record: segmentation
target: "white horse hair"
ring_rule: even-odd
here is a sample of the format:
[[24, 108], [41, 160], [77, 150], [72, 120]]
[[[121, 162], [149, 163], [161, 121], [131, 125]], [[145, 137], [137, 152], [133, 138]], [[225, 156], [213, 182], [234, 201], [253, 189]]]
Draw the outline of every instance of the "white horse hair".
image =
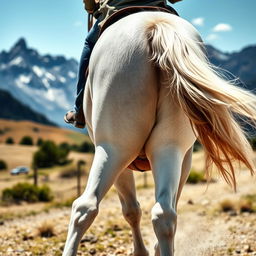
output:
[[84, 109], [88, 131], [95, 146], [95, 155], [85, 191], [73, 204], [67, 239], [63, 255], [67, 256], [76, 255], [80, 240], [97, 215], [101, 200], [113, 184], [116, 186], [125, 218], [131, 226], [134, 242], [134, 256], [144, 256], [148, 255], [140, 233], [140, 226], [141, 211], [136, 198], [133, 174], [127, 167], [143, 149], [151, 165], [155, 184], [155, 204], [152, 209], [152, 223], [158, 240], [155, 255], [162, 256], [174, 256], [174, 237], [176, 229], [177, 203], [190, 169], [193, 144], [197, 138], [203, 145], [207, 156], [207, 168], [213, 162], [219, 169], [226, 181], [235, 187], [234, 160], [242, 161], [253, 173], [253, 165], [250, 145], [233, 115], [245, 116], [247, 121], [256, 119], [255, 96], [225, 80], [214, 70], [207, 60], [201, 38], [193, 26], [181, 18], [171, 14], [157, 12], [142, 12], [125, 17], [108, 28], [99, 39], [92, 53], [89, 69], [90, 70], [84, 97]]

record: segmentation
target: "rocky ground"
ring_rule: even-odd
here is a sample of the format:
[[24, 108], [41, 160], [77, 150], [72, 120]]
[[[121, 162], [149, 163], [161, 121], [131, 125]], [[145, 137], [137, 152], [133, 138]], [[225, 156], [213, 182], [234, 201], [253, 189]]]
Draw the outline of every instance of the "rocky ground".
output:
[[[207, 184], [197, 185], [186, 185], [178, 209], [178, 226], [175, 243], [176, 256], [201, 256], [256, 255], [256, 214], [245, 209], [241, 213], [240, 200], [247, 195], [256, 195], [255, 178], [251, 178], [247, 173], [241, 172], [239, 176], [238, 192], [234, 193], [223, 181], [211, 183], [207, 189]], [[45, 208], [40, 213], [32, 212], [29, 216], [17, 217], [10, 220], [4, 220], [0, 222], [0, 255], [6, 256], [21, 255], [34, 255], [57, 256], [61, 254], [65, 241], [70, 212], [70, 208]], [[93, 255], [101, 256], [132, 255], [132, 239], [129, 227], [123, 219], [117, 196], [113, 189], [107, 195], [101, 205], [100, 213], [92, 226], [85, 235], [80, 244], [78, 255], [88, 256]], [[143, 216], [141, 224], [145, 242], [152, 256], [155, 239], [150, 220], [150, 210], [154, 203], [154, 195], [153, 186], [147, 188], [138, 188], [138, 195], [143, 211]], [[223, 200], [229, 200], [233, 206], [228, 208], [221, 207]], [[42, 237], [44, 229], [48, 230], [48, 237]], [[20, 210], [27, 206], [22, 205]], [[35, 203], [34, 210], [38, 207]]]

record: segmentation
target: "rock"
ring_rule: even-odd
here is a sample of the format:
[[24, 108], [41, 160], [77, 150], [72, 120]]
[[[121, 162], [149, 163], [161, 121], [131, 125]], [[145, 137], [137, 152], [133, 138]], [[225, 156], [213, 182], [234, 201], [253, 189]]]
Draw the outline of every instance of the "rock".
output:
[[35, 238], [31, 235], [24, 234], [22, 239], [24, 240], [22, 241], [32, 240]]
[[122, 227], [121, 229], [118, 225], [114, 225], [113, 228], [114, 231], [122, 231]]
[[244, 251], [248, 253], [250, 253], [254, 251], [252, 250], [250, 245], [245, 245], [244, 247]]
[[210, 201], [206, 199], [202, 201], [201, 204], [202, 206], [206, 206], [210, 204]]
[[96, 249], [92, 248], [89, 250], [89, 252], [91, 255], [95, 255], [96, 253]]
[[7, 250], [7, 253], [13, 252], [13, 250], [10, 246]]
[[86, 236], [79, 242], [81, 243], [90, 242], [92, 244], [97, 242], [98, 240], [99, 239], [95, 236], [91, 235], [92, 236], [89, 235], [87, 236]]
[[190, 198], [187, 202], [188, 204], [193, 205], [194, 205], [193, 199], [192, 201]]
[[237, 212], [233, 210], [231, 212], [230, 210], [228, 214], [230, 215], [228, 216], [234, 217], [232, 216], [237, 216]]

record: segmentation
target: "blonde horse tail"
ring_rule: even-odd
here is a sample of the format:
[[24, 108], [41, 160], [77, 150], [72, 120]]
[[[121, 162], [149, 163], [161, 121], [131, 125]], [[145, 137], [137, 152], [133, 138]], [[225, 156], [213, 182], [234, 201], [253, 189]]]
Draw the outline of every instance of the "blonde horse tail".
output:
[[191, 24], [180, 18], [173, 15], [159, 14], [147, 21], [146, 30], [146, 34], [153, 60], [156, 64], [168, 78], [168, 85], [173, 96], [190, 120], [198, 139], [204, 148], [206, 156], [206, 172], [210, 177], [210, 166], [214, 163], [226, 181], [236, 189], [236, 181], [234, 159], [244, 164], [253, 173], [254, 172], [252, 152], [251, 147], [237, 117], [245, 117], [244, 121], [249, 122], [255, 126], [256, 114], [255, 105], [256, 101], [256, 97], [251, 93], [234, 85], [235, 84], [223, 78], [209, 62], [205, 54], [205, 50], [200, 37], [198, 33]]

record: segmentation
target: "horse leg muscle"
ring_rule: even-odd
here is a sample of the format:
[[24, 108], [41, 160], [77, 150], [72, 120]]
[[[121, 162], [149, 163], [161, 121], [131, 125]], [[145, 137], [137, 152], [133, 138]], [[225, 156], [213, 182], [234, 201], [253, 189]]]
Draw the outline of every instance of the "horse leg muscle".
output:
[[178, 200], [179, 200], [182, 190], [188, 178], [190, 172], [192, 159], [193, 147], [192, 147], [186, 152], [182, 165], [182, 169], [180, 181], [177, 195], [176, 204], [176, 210], [177, 208]]
[[90, 226], [97, 215], [98, 211], [99, 204], [103, 197], [112, 185], [116, 178], [125, 167], [127, 163], [124, 154], [119, 153], [120, 149], [116, 148], [115, 146], [109, 145], [98, 145], [95, 151], [95, 155], [94, 160], [90, 172], [87, 185], [85, 190], [81, 196], [75, 200], [72, 206], [72, 210], [67, 239], [64, 250], [63, 256], [72, 256], [76, 255], [79, 243], [84, 233]]
[[[180, 181], [178, 190], [176, 199], [176, 203], [175, 208], [177, 212], [177, 207], [178, 201], [180, 197], [182, 190], [186, 182], [190, 172], [191, 167], [192, 155], [193, 151], [193, 147], [192, 147], [186, 152], [182, 165], [182, 169]], [[155, 256], [160, 256], [160, 250], [158, 242], [155, 246]], [[175, 231], [176, 233], [177, 224], [175, 227]]]
[[115, 186], [118, 192], [118, 195], [122, 206], [122, 210], [124, 217], [131, 227], [132, 231], [134, 247], [134, 251], [133, 256], [149, 256], [148, 251], [147, 251], [143, 242], [141, 233], [140, 228], [140, 220], [142, 215], [139, 203], [136, 197], [135, 184], [133, 174], [131, 170], [126, 169], [117, 179], [115, 182]]
[[174, 256], [174, 238], [176, 229], [177, 215], [176, 211], [177, 199], [178, 190], [180, 182], [183, 158], [183, 154], [179, 147], [172, 145], [166, 145], [164, 146], [159, 146], [154, 148], [152, 152], [148, 152], [148, 156], [150, 160], [153, 171], [156, 189], [155, 194], [156, 198], [156, 202], [152, 209], [152, 220], [153, 226], [158, 240], [159, 246], [158, 250], [156, 247], [156, 255], [167, 256]]

